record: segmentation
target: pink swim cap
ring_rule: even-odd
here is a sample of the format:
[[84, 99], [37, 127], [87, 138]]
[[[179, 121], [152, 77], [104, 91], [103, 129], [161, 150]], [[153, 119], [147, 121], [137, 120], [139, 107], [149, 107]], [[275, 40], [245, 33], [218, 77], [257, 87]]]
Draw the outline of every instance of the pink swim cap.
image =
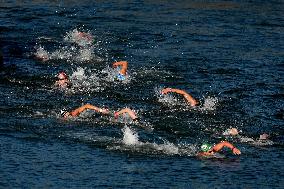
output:
[[62, 71], [62, 73], [61, 71], [58, 75], [58, 79], [68, 79], [68, 77], [66, 73]]

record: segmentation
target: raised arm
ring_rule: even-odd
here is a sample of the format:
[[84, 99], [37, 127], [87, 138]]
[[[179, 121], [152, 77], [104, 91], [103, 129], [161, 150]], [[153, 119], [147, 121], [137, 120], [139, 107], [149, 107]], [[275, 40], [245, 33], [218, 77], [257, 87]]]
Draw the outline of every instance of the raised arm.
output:
[[126, 61], [121, 61], [113, 63], [113, 67], [116, 68], [117, 66], [121, 66], [122, 67], [120, 71], [121, 74], [126, 75], [126, 74], [128, 67], [128, 62]]
[[166, 94], [170, 92], [176, 93], [184, 96], [184, 97], [187, 101], [188, 102], [189, 102], [191, 106], [196, 106], [198, 103], [199, 102], [195, 99], [189, 94], [185, 91], [184, 90], [176, 89], [168, 88], [166, 88], [162, 90], [162, 94]]
[[226, 141], [223, 141], [217, 144], [213, 147], [212, 148], [210, 151], [217, 152], [224, 148], [225, 147], [230, 148], [232, 150], [233, 154], [238, 155], [242, 154], [241, 153], [240, 150], [235, 147], [230, 143]]
[[128, 108], [125, 108], [119, 111], [114, 114], [115, 118], [116, 118], [120, 115], [126, 113], [130, 114], [128, 115], [133, 119], [131, 120], [137, 119], [137, 117], [135, 113], [135, 112]]
[[87, 109], [93, 110], [97, 112], [99, 112], [103, 114], [108, 114], [109, 112], [109, 110], [108, 109], [100, 108], [97, 107], [90, 104], [86, 104], [74, 110], [70, 113], [73, 117], [78, 116], [79, 114]]

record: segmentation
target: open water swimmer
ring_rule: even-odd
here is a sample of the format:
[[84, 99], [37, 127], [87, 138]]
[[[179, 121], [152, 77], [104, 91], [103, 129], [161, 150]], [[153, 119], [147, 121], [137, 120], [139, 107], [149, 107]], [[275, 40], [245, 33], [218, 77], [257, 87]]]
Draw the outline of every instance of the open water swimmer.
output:
[[125, 80], [127, 76], [128, 62], [126, 61], [120, 61], [118, 62], [114, 62], [113, 64], [113, 68], [117, 68], [118, 70], [118, 72], [115, 78], [115, 79], [119, 81], [123, 81]]

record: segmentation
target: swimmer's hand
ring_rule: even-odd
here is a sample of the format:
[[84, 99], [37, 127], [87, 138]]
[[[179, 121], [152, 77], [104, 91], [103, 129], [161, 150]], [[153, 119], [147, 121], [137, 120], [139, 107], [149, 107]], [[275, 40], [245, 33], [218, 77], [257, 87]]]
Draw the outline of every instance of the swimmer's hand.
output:
[[166, 88], [161, 91], [162, 94], [166, 94], [170, 92], [172, 92], [172, 88]]
[[238, 149], [234, 147], [232, 150], [233, 152], [233, 154], [238, 155], [242, 154], [240, 153], [242, 152]]

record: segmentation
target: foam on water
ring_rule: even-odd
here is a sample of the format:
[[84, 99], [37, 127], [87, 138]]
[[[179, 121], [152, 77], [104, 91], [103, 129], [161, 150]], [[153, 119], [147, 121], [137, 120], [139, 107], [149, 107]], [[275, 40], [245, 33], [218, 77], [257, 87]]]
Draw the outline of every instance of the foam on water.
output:
[[181, 102], [171, 94], [169, 94], [163, 95], [161, 92], [163, 88], [161, 87], [156, 87], [154, 90], [159, 102], [165, 105], [170, 107], [180, 105], [184, 105], [186, 106], [185, 102]]
[[204, 101], [203, 105], [200, 109], [202, 110], [213, 111], [216, 109], [218, 102], [218, 98], [214, 97], [211, 97], [209, 96], [205, 98]]
[[73, 53], [72, 54], [73, 50], [71, 47], [70, 49], [67, 47], [63, 47], [59, 49], [58, 49], [53, 52], [50, 53], [49, 59], [52, 60], [66, 60], [71, 62], [72, 61]]
[[89, 32], [84, 32], [85, 35], [89, 37], [80, 37], [80, 31], [79, 33], [78, 29], [74, 29], [74, 30], [67, 32], [65, 36], [64, 37], [64, 41], [72, 43], [75, 43], [79, 45], [84, 47], [89, 46], [93, 44], [93, 37], [91, 33]]
[[98, 48], [98, 44], [93, 44], [93, 36], [88, 32], [83, 33], [88, 37], [79, 37], [80, 32], [76, 29], [73, 30], [67, 33], [66, 36], [62, 40], [68, 43], [66, 44], [63, 43], [63, 46], [60, 47], [52, 52], [49, 52], [45, 50], [43, 46], [36, 47], [36, 49], [35, 56], [41, 59], [43, 59], [43, 57], [47, 57], [48, 60], [65, 60], [72, 63], [77, 62], [83, 62], [90, 61], [92, 60], [96, 62], [100, 62], [104, 59], [100, 57], [95, 54], [95, 46], [99, 49], [97, 50], [102, 51], [102, 48]]
[[127, 145], [135, 145], [140, 144], [138, 134], [131, 130], [129, 127], [125, 126], [122, 130], [123, 134], [123, 143]]
[[[139, 137], [137, 133], [136, 132], [131, 130], [129, 127], [126, 126], [122, 129], [123, 135], [122, 143], [128, 146], [128, 147], [132, 146], [131, 150], [135, 152], [135, 151], [140, 153], [155, 154], [160, 153], [168, 155], [181, 155], [192, 156], [196, 154], [196, 147], [193, 145], [176, 145], [167, 141], [168, 140], [163, 140], [163, 143], [161, 144], [147, 142], [143, 142], [139, 141]], [[129, 150], [128, 148], [126, 149], [122, 146], [115, 146], [117, 147], [113, 147], [113, 149], [125, 150]]]
[[166, 154], [170, 155], [174, 155], [179, 154], [179, 148], [175, 145], [174, 144], [169, 142], [165, 142], [164, 144], [158, 144], [160, 145], [153, 143], [153, 147], [158, 151], [161, 151]]
[[100, 83], [100, 78], [96, 76], [98, 75], [96, 73], [89, 71], [86, 70], [86, 68], [78, 67], [77, 68], [71, 75], [70, 78], [72, 85], [73, 92], [80, 91], [86, 92], [97, 91], [102, 91], [103, 89]]
[[85, 73], [85, 69], [81, 67], [77, 67], [77, 70], [73, 72], [70, 78], [73, 80], [80, 80], [81, 81], [86, 79]]
[[49, 56], [50, 56], [48, 51], [43, 48], [45, 47], [39, 46], [37, 48], [36, 46], [36, 51], [34, 55], [38, 58], [42, 59], [49, 58]]
[[81, 49], [80, 49], [77, 58], [76, 56], [77, 61], [89, 61], [93, 59], [94, 57], [95, 59], [94, 51], [93, 53], [94, 49], [92, 48], [83, 48]]
[[120, 82], [126, 84], [130, 82], [131, 80], [131, 76], [129, 72], [128, 71], [126, 77], [125, 75], [125, 80], [121, 81], [118, 81], [116, 80], [117, 76], [119, 73], [118, 69], [114, 69], [108, 66], [106, 67], [101, 71], [101, 75], [102, 79], [108, 82]]

